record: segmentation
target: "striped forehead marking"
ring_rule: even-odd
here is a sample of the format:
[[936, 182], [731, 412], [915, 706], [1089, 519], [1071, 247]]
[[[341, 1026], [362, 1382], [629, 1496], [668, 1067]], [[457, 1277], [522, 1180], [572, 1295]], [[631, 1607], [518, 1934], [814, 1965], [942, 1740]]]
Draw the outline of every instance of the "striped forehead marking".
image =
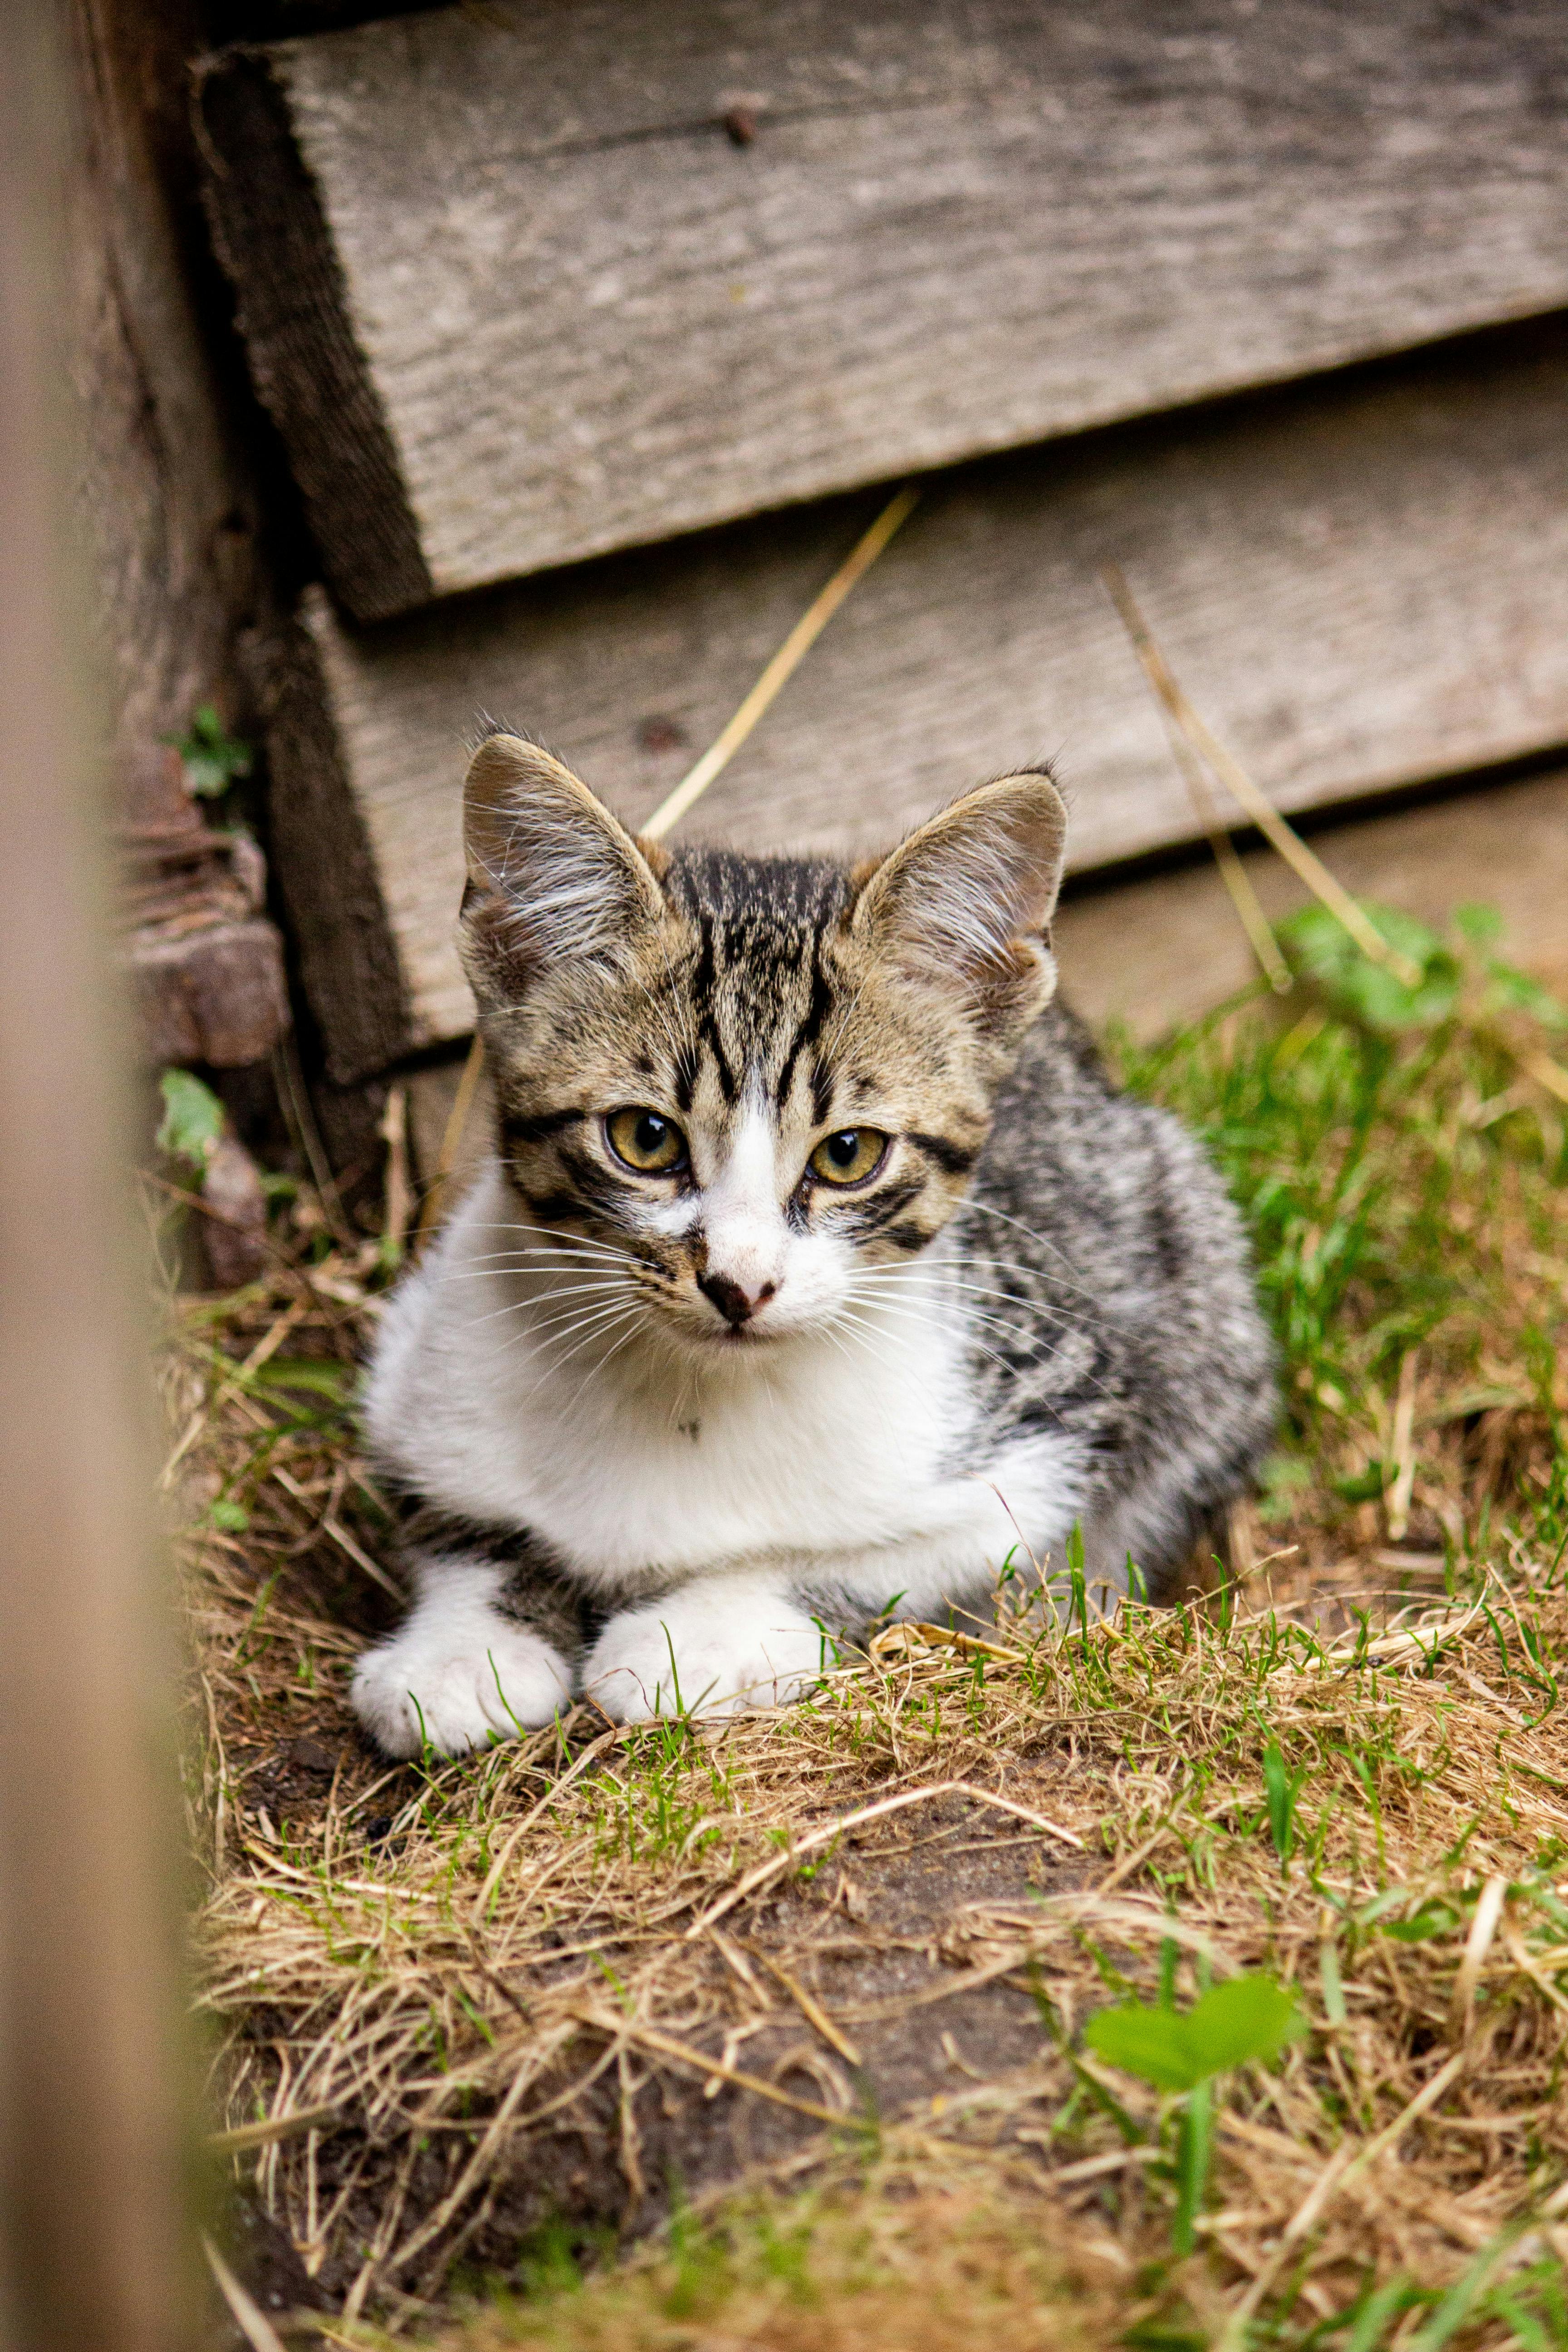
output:
[[[696, 929], [698, 946], [689, 982], [693, 1045], [679, 1055], [675, 1077], [677, 1101], [683, 1111], [690, 1108], [703, 1056], [710, 1060], [725, 1105], [734, 1108], [748, 1082], [776, 1071], [770, 1090], [781, 1110], [787, 1101], [802, 1056], [817, 1045], [835, 999], [821, 957], [824, 930], [840, 917], [847, 897], [845, 878], [836, 868], [812, 862], [752, 860], [730, 852], [695, 851], [675, 856], [665, 877], [666, 893]], [[815, 1115], [822, 1118], [831, 1083], [818, 1066], [811, 1073]]]

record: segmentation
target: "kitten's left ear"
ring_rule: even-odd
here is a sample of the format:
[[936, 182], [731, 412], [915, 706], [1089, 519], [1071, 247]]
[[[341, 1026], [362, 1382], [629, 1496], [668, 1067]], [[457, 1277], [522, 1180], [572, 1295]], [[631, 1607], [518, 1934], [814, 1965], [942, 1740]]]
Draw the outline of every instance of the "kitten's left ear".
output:
[[989, 782], [961, 797], [919, 829], [876, 867], [861, 891], [852, 916], [851, 932], [897, 962], [914, 980], [955, 990], [982, 1025], [1005, 1038], [1016, 1035], [1049, 1002], [1057, 982], [1048, 929], [1063, 871], [1067, 820], [1066, 806], [1051, 777], [1044, 771], [1016, 773]]

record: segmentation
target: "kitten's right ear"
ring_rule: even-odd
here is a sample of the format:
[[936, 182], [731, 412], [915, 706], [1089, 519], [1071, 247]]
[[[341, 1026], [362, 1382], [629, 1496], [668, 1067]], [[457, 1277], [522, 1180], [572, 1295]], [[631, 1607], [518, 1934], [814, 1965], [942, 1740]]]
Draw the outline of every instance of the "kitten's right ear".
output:
[[1065, 805], [1047, 771], [1003, 776], [961, 797], [908, 837], [866, 879], [853, 911], [852, 929], [916, 981], [948, 992], [1002, 1041], [1016, 1038], [1055, 991], [1056, 969], [1047, 932], [1063, 870], [1067, 819]]
[[544, 972], [568, 960], [612, 969], [627, 960], [637, 935], [660, 920], [665, 906], [654, 872], [625, 827], [569, 770], [542, 748], [503, 732], [483, 740], [470, 761], [464, 790], [464, 836], [468, 877], [461, 913], [462, 960], [481, 1007], [515, 1003]]

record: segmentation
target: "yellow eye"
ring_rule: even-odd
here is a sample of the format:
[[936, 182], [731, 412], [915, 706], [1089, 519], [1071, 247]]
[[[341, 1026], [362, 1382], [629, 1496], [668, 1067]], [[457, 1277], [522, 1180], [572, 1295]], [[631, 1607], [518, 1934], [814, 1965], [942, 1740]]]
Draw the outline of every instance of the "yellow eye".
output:
[[633, 1107], [616, 1110], [605, 1119], [605, 1132], [613, 1152], [625, 1165], [640, 1173], [661, 1174], [671, 1172], [685, 1163], [686, 1143], [679, 1128], [658, 1113], [647, 1108]]
[[843, 1186], [859, 1182], [874, 1172], [884, 1156], [889, 1139], [884, 1132], [868, 1127], [839, 1130], [826, 1137], [813, 1151], [809, 1164], [814, 1174], [829, 1184]]

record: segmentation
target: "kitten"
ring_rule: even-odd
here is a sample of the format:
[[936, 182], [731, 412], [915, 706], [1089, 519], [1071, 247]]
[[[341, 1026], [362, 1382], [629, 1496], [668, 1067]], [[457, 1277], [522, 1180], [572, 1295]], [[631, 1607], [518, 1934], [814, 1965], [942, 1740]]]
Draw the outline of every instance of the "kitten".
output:
[[867, 867], [640, 845], [546, 751], [500, 731], [480, 745], [467, 778], [463, 949], [498, 1097], [496, 1152], [434, 1249], [389, 1304], [369, 1379], [366, 1418], [374, 1460], [403, 1507], [416, 1602], [400, 1632], [360, 1660], [353, 1703], [388, 1754], [459, 1753], [544, 1722], [583, 1690], [617, 1719], [783, 1703], [821, 1675], [827, 1638], [894, 1615], [981, 1610], [1006, 1560], [1062, 1564], [1068, 1532], [1081, 1521], [1089, 1583], [1124, 1591], [1130, 1556], [1157, 1591], [1252, 1480], [1276, 1418], [1272, 1366], [1238, 1217], [1198, 1146], [1172, 1117], [1114, 1091], [1079, 1024], [1056, 1005], [1048, 928], [1061, 872], [1066, 811], [1046, 772], [1016, 773], [974, 790]]

